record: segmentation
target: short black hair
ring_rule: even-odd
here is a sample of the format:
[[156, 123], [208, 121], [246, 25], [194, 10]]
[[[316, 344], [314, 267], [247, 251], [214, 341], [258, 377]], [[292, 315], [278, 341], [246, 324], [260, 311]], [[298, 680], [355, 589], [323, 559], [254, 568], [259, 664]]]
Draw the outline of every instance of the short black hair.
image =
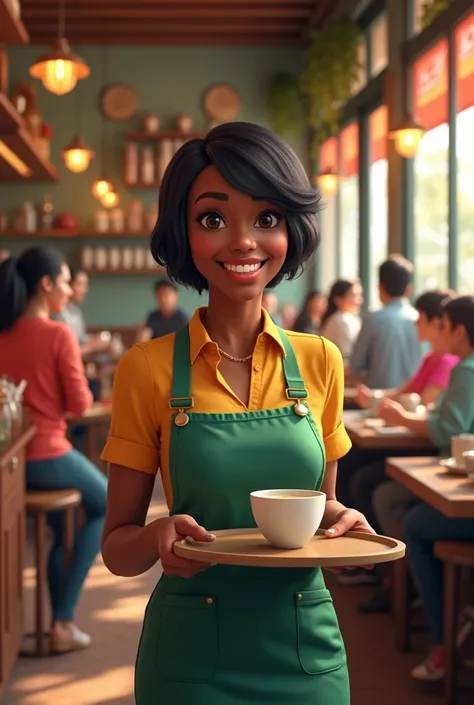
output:
[[84, 267], [78, 264], [74, 264], [68, 263], [71, 279], [71, 283], [73, 283], [76, 278], [79, 274], [87, 274], [87, 273]]
[[208, 283], [195, 266], [189, 245], [187, 229], [187, 208], [190, 189], [198, 175], [210, 165], [214, 165], [226, 181], [233, 187], [254, 198], [269, 201], [282, 208], [287, 222], [288, 234], [288, 250], [286, 259], [280, 272], [267, 286], [272, 288], [285, 278], [292, 279], [302, 272], [303, 266], [311, 257], [319, 245], [320, 237], [317, 215], [320, 209], [321, 199], [320, 192], [312, 187], [308, 177], [300, 161], [289, 145], [276, 134], [261, 126], [245, 122], [230, 122], [216, 127], [210, 131], [204, 139], [193, 139], [185, 143], [176, 153], [167, 168], [163, 178], [159, 196], [159, 218], [151, 236], [150, 248], [154, 258], [158, 264], [166, 267], [168, 275], [172, 280], [200, 292], [208, 289]]
[[160, 289], [165, 288], [169, 288], [178, 293], [178, 288], [169, 280], [163, 279], [159, 279], [155, 281], [154, 288], [155, 293]]
[[467, 296], [459, 296], [447, 302], [444, 307], [444, 312], [449, 319], [453, 329], [460, 325], [462, 325], [465, 329], [471, 346], [474, 346], [474, 296], [465, 295]]
[[414, 305], [417, 311], [424, 314], [429, 322], [435, 318], [441, 318], [443, 314], [444, 304], [453, 299], [454, 299], [455, 295], [451, 290], [434, 290], [425, 292], [417, 298]]
[[384, 288], [386, 292], [390, 297], [399, 298], [403, 296], [412, 281], [413, 273], [413, 264], [401, 255], [393, 255], [379, 266], [379, 282]]

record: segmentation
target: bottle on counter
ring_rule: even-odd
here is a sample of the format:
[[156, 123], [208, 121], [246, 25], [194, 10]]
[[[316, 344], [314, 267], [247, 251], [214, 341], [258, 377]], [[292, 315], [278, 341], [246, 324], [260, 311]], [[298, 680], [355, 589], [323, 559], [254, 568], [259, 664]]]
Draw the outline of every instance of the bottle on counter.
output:
[[0, 447], [7, 445], [11, 438], [12, 430], [12, 420], [9, 399], [6, 390], [2, 387], [0, 390]]
[[32, 202], [25, 202], [21, 209], [21, 215], [23, 227], [26, 233], [32, 233], [36, 232], [38, 227], [38, 223], [37, 212]]
[[135, 143], [127, 143], [125, 147], [125, 183], [132, 185], [138, 183], [139, 163], [139, 156], [138, 145]]
[[119, 208], [114, 208], [110, 213], [110, 227], [111, 231], [116, 232], [123, 232], [125, 224], [125, 216], [123, 210]]
[[155, 177], [155, 168], [153, 150], [151, 147], [147, 147], [142, 150], [141, 167], [141, 180], [143, 184], [148, 185], [153, 184]]
[[50, 196], [45, 194], [43, 201], [40, 211], [40, 218], [39, 218], [41, 230], [49, 230], [53, 228], [54, 220], [54, 207]]
[[94, 212], [93, 220], [94, 230], [97, 232], [107, 232], [109, 229], [109, 213], [105, 210], [100, 209]]

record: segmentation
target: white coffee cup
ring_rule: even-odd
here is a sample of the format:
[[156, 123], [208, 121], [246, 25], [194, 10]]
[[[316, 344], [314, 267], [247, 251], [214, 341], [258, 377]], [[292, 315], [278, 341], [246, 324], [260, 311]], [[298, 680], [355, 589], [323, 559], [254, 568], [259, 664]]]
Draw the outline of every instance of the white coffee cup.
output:
[[421, 401], [420, 395], [415, 393], [407, 393], [405, 394], [401, 394], [398, 399], [400, 404], [402, 405], [405, 410], [412, 413], [416, 413]]
[[326, 502], [326, 497], [325, 493], [317, 491], [293, 489], [258, 490], [250, 494], [251, 508], [258, 527], [269, 543], [278, 548], [294, 549], [303, 547], [314, 535], [319, 527], [323, 518]]
[[368, 401], [368, 416], [371, 418], [378, 418], [380, 411], [380, 404], [384, 397], [384, 394], [382, 390], [371, 390]]
[[464, 467], [464, 460], [463, 453], [469, 451], [474, 450], [474, 434], [459, 434], [461, 435], [451, 437], [451, 455], [455, 460], [456, 464], [460, 467]]

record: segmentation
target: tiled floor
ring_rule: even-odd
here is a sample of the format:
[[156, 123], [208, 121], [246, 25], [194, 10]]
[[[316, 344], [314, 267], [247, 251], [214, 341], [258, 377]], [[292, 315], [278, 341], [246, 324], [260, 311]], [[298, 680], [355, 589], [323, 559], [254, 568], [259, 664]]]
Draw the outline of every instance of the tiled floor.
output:
[[[133, 690], [134, 662], [144, 607], [159, 574], [158, 569], [138, 578], [124, 579], [111, 576], [99, 559], [89, 577], [79, 610], [78, 624], [92, 635], [94, 643], [91, 649], [81, 653], [39, 660], [23, 658], [18, 660], [10, 685], [2, 698], [2, 705], [80, 705], [134, 705]], [[357, 601], [368, 593], [365, 588], [342, 588], [334, 585], [331, 576], [328, 580], [333, 593], [348, 652], [353, 692], [352, 705], [423, 705], [442, 702], [439, 697], [421, 692], [410, 680], [408, 673], [411, 666], [419, 661], [426, 646], [426, 637], [417, 638], [419, 653], [401, 654], [393, 648], [393, 631], [390, 616], [361, 616], [356, 609]], [[164, 510], [163, 499], [156, 497], [152, 510], [155, 516]], [[459, 701], [459, 705], [472, 704], [473, 690], [469, 696]], [[29, 588], [27, 598], [30, 605], [32, 596]], [[31, 581], [33, 577], [27, 572], [26, 581]]]

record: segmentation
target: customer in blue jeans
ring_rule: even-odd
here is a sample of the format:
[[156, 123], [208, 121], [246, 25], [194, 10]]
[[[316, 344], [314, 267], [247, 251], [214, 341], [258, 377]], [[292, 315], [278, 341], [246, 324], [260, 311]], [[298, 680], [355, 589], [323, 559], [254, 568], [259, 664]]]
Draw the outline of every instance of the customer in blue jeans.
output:
[[[463, 296], [450, 301], [444, 307], [443, 320], [443, 333], [448, 351], [461, 359], [458, 365], [453, 368], [448, 388], [439, 396], [434, 409], [425, 420], [405, 411], [395, 402], [385, 400], [381, 415], [388, 424], [404, 425], [416, 433], [430, 438], [443, 454], [450, 455], [451, 437], [464, 433], [474, 433], [474, 296]], [[419, 503], [407, 510], [403, 526], [409, 564], [416, 586], [428, 613], [434, 644], [433, 650], [424, 662], [413, 669], [412, 676], [421, 680], [437, 680], [444, 676], [443, 592], [443, 565], [433, 554], [434, 542], [444, 540], [474, 541], [474, 519], [455, 519], [447, 517], [425, 503]], [[406, 498], [408, 508], [413, 502], [408, 494]], [[386, 496], [390, 489], [381, 489]]]
[[74, 550], [67, 577], [63, 573], [62, 527], [61, 514], [57, 512], [48, 514], [48, 522], [54, 532], [54, 543], [49, 559], [48, 576], [52, 613], [50, 647], [53, 652], [64, 652], [88, 647], [92, 639], [75, 625], [75, 609], [87, 575], [99, 551], [106, 507], [106, 478], [86, 457], [74, 450], [67, 438], [67, 414], [82, 414], [91, 405], [92, 397], [85, 375], [78, 342], [75, 335], [65, 324], [50, 319], [51, 312], [59, 312], [70, 298], [70, 272], [59, 253], [41, 246], [28, 249], [19, 258], [9, 258], [0, 264], [0, 374], [6, 374], [18, 384], [22, 379], [27, 381], [24, 399], [28, 414], [37, 431], [26, 451], [27, 490], [46, 490], [75, 489], [81, 492], [86, 521], [76, 536]]

